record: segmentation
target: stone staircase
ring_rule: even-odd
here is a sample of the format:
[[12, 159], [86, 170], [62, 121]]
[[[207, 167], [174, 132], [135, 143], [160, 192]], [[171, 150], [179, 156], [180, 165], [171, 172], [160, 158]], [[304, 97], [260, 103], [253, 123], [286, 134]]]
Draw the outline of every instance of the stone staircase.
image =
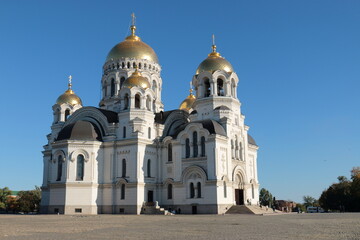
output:
[[260, 208], [260, 206], [254, 205], [234, 205], [225, 213], [228, 214], [248, 214], [263, 215], [268, 214], [281, 213], [280, 211], [276, 210], [275, 209], [275, 213], [271, 208], [266, 209], [265, 207]]
[[141, 214], [150, 215], [174, 215], [174, 214], [163, 208], [162, 208], [156, 204], [151, 204], [147, 203], [143, 205], [141, 212]]

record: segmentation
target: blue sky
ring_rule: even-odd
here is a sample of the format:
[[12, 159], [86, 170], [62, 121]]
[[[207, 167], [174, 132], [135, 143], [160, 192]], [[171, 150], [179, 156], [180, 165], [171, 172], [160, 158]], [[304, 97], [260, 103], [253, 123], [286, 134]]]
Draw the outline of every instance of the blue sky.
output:
[[0, 5], [0, 77], [2, 93], [0, 99], [3, 104], [0, 121], [0, 137], [1, 154], [0, 187], [7, 186], [14, 190], [30, 189], [42, 183], [42, 146], [46, 144], [46, 136], [50, 131], [52, 120], [52, 107], [57, 97], [67, 89], [67, 75], [73, 75], [73, 88], [86, 106], [97, 106], [100, 99], [100, 83], [103, 65], [108, 52], [129, 33], [130, 15], [133, 11], [137, 16], [137, 34], [157, 52], [162, 69], [163, 86], [162, 97], [166, 110], [176, 109], [188, 93], [188, 87], [197, 67], [211, 50], [211, 35], [215, 34], [218, 51], [231, 62], [240, 79], [238, 93], [250, 132], [260, 146], [258, 158], [258, 173], [261, 186], [267, 188], [279, 199], [302, 201], [303, 195], [310, 195], [317, 198], [340, 175], [348, 176], [352, 166], [360, 166], [360, 113], [358, 105], [360, 101], [360, 13], [360, 1], [226, 1], [84, 1], [19, 1], [1, 0]]

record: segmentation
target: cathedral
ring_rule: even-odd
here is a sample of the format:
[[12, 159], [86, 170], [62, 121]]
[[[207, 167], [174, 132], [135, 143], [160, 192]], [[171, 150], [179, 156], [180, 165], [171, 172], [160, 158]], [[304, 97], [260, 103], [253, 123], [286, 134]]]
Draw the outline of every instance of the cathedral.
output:
[[237, 95], [239, 79], [230, 62], [220, 55], [213, 41], [212, 50], [200, 64], [192, 78], [190, 93], [177, 109], [165, 111], [161, 96], [163, 83], [159, 61], [155, 51], [137, 36], [134, 18], [130, 28], [131, 34], [111, 49], [103, 65], [101, 83], [102, 97], [99, 103], [99, 107], [83, 106], [81, 99], [73, 90], [70, 76], [67, 90], [58, 97], [53, 107], [53, 122], [51, 126], [51, 133], [47, 135], [48, 143], [44, 146], [43, 157], [44, 170], [43, 175], [41, 213], [75, 214], [141, 214], [151, 212], [151, 208], [158, 208], [185, 214], [222, 214], [235, 205], [257, 205], [259, 201], [259, 186], [257, 172], [257, 144], [248, 133], [249, 127], [244, 123], [245, 117], [241, 112], [241, 104]]

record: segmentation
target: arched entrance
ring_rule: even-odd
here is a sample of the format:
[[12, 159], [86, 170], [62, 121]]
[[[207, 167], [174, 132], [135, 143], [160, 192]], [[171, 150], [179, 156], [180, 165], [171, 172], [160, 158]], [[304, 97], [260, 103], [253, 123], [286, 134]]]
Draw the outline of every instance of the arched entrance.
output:
[[235, 179], [235, 192], [234, 194], [236, 205], [244, 205], [244, 182], [242, 176], [240, 174], [236, 174]]

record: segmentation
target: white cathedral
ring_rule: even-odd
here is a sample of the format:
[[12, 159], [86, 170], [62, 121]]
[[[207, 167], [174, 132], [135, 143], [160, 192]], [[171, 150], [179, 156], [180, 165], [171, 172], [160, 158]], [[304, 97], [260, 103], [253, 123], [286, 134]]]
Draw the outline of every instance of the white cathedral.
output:
[[237, 96], [238, 77], [230, 63], [216, 51], [215, 43], [205, 60], [200, 63], [191, 81], [196, 93], [191, 93], [180, 105], [179, 109], [165, 111], [161, 98], [162, 85], [161, 70], [156, 52], [135, 34], [136, 27], [133, 20], [130, 35], [110, 50], [103, 67], [102, 83], [102, 98], [98, 107], [83, 107], [81, 99], [72, 91], [71, 78], [67, 91], [58, 98], [53, 108], [54, 119], [51, 128], [51, 133], [47, 135], [48, 143], [44, 146], [43, 157], [44, 168], [42, 190], [41, 213], [77, 214], [140, 214], [150, 212], [149, 208], [159, 206], [165, 209], [187, 214], [222, 214], [235, 205], [257, 205], [259, 200], [257, 168], [257, 146], [254, 140], [248, 133], [249, 127], [243, 123], [245, 118], [240, 109], [241, 104]]

